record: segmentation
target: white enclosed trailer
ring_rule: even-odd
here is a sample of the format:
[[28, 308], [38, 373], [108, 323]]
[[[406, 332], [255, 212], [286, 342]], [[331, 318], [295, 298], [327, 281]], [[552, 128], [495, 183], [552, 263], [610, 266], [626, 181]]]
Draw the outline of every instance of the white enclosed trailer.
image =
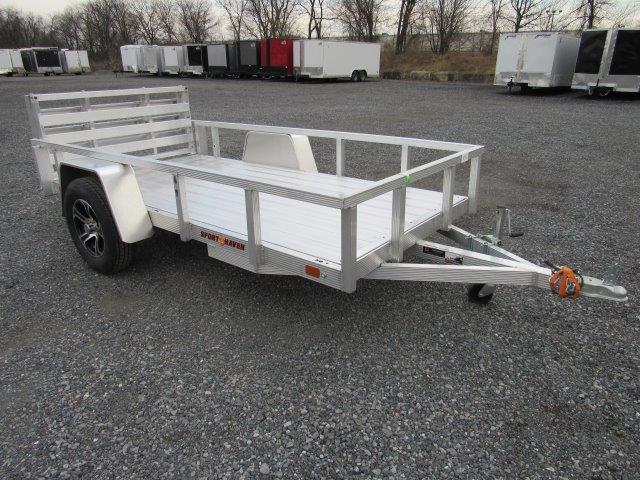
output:
[[120, 48], [123, 71], [126, 72], [139, 73], [138, 57], [138, 53], [139, 45], [124, 45], [120, 47]]
[[19, 49], [10, 49], [9, 51], [11, 58], [13, 74], [25, 74], [25, 67], [23, 63], [21, 52]]
[[[98, 272], [111, 273], [127, 267], [132, 260], [134, 244], [153, 235], [154, 227], [179, 234], [181, 240], [205, 243], [209, 256], [256, 273], [299, 276], [349, 293], [355, 291], [358, 279], [376, 279], [470, 283], [469, 298], [482, 303], [491, 299], [495, 284], [530, 285], [547, 289], [565, 297], [589, 296], [626, 302], [626, 289], [616, 285], [612, 275], [602, 280], [582, 275], [566, 267], [543, 267], [527, 261], [500, 247], [503, 230], [510, 229], [508, 211], [502, 208], [493, 235], [475, 236], [453, 225], [457, 218], [476, 211], [482, 146], [381, 135], [194, 120], [191, 116], [186, 87], [162, 87], [109, 91], [33, 94], [25, 96], [34, 137], [32, 144], [42, 188], [47, 194], [59, 193], [69, 232], [82, 258]], [[346, 142], [388, 144], [399, 149], [398, 173], [377, 181], [345, 176]], [[309, 137], [331, 139], [336, 145], [336, 174], [318, 173]], [[246, 131], [244, 152], [241, 159], [221, 157], [220, 130]], [[422, 165], [410, 165], [409, 149], [428, 149], [444, 152], [443, 157]], [[413, 186], [419, 180], [442, 173], [442, 189], [433, 191]], [[455, 176], [464, 166], [468, 171], [468, 187], [463, 195], [454, 194]], [[461, 245], [457, 248], [423, 239], [437, 232]], [[407, 252], [431, 263], [402, 263]]]
[[139, 60], [139, 72], [144, 73], [158, 74], [157, 52], [158, 46], [140, 45], [138, 50]]
[[59, 52], [62, 67], [64, 73], [75, 74], [81, 74], [83, 70], [82, 71], [82, 66], [80, 61], [80, 57], [77, 50], [62, 49]]
[[120, 47], [123, 69], [124, 72], [141, 73], [149, 73], [156, 74], [158, 70], [157, 46], [141, 45], [125, 45]]
[[518, 86], [524, 89], [528, 87], [544, 88], [555, 87], [570, 87], [574, 71], [579, 45], [579, 39], [571, 35], [555, 32], [522, 32], [501, 34], [500, 38], [496, 66], [494, 84], [510, 87]]
[[13, 69], [11, 57], [10, 50], [6, 49], [0, 49], [0, 75], [7, 75], [9, 76], [13, 74]]
[[184, 65], [184, 52], [182, 46], [159, 46], [157, 49], [159, 73], [163, 75], [178, 75], [183, 71]]
[[295, 40], [293, 47], [293, 57], [294, 75], [296, 79], [302, 78], [321, 79], [348, 78], [354, 81], [363, 81], [370, 77], [379, 77], [381, 44], [374, 43], [321, 40]]
[[640, 92], [640, 28], [615, 28], [608, 30], [587, 30], [582, 33], [578, 58], [576, 64], [572, 88], [578, 90], [586, 90], [590, 95], [597, 94], [603, 96], [612, 91], [629, 92]]

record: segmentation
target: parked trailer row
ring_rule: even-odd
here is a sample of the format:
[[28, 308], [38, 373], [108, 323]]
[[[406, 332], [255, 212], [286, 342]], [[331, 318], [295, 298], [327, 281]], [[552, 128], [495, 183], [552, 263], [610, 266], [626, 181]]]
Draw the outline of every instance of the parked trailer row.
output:
[[591, 95], [596, 94], [605, 95], [612, 91], [640, 92], [640, 29], [622, 28], [585, 30], [580, 38], [567, 34], [556, 32], [540, 32], [510, 33], [501, 35], [497, 59], [494, 85], [505, 85], [511, 90], [515, 85], [524, 90], [530, 87], [542, 88], [559, 87], [570, 87], [576, 90], [585, 90]]
[[126, 45], [121, 47], [122, 63], [125, 72], [165, 75], [185, 75], [217, 77], [245, 78], [255, 76], [266, 78], [314, 78], [321, 79], [346, 78], [355, 81], [365, 80], [369, 77], [378, 77], [380, 68], [380, 45], [375, 43], [349, 42], [322, 40], [301, 40], [268, 38], [260, 41], [252, 40], [171, 46]]
[[53, 74], [58, 75], [64, 73], [70, 73], [77, 74], [86, 73], [91, 71], [88, 55], [85, 50], [79, 50], [59, 49], [56, 47], [33, 47], [22, 49], [6, 49], [0, 50], [0, 75], [5, 75], [10, 76], [15, 74], [24, 75], [31, 73], [39, 73], [47, 76]]

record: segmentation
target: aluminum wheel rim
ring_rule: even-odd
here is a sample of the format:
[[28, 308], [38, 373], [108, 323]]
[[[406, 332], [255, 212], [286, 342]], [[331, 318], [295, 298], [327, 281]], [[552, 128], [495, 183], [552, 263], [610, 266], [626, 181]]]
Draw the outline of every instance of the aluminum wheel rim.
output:
[[79, 239], [86, 250], [94, 257], [100, 257], [104, 252], [105, 243], [102, 228], [91, 205], [86, 201], [82, 199], [78, 199], [73, 203], [72, 214], [74, 226]]

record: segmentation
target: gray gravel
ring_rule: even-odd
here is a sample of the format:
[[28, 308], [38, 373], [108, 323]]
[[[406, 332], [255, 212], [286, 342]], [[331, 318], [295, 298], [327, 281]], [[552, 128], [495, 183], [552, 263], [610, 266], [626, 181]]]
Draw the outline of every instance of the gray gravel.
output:
[[[640, 416], [638, 270], [640, 100], [628, 96], [593, 100], [578, 94], [510, 96], [489, 86], [382, 81], [363, 84], [289, 84], [280, 82], [172, 80], [96, 76], [0, 79], [1, 206], [0, 267], [0, 478], [372, 478], [637, 479], [640, 475]], [[459, 223], [472, 231], [488, 231], [496, 204], [509, 204], [525, 237], [510, 242], [510, 248], [529, 258], [565, 261], [600, 276], [615, 258], [621, 261], [620, 282], [630, 290], [630, 303], [617, 304], [594, 300], [561, 301], [540, 290], [502, 287], [488, 308], [470, 305], [461, 285], [361, 282], [352, 296], [296, 278], [257, 276], [207, 258], [202, 244], [184, 244], [171, 234], [159, 234], [145, 243], [133, 268], [114, 277], [102, 276], [88, 270], [74, 250], [55, 199], [37, 193], [23, 93], [174, 84], [189, 85], [194, 117], [402, 135], [484, 144], [488, 151], [483, 167], [481, 213]], [[364, 168], [371, 179], [396, 171], [398, 152], [351, 149], [348, 172]], [[329, 170], [332, 156], [325, 150], [318, 157], [321, 168]]]

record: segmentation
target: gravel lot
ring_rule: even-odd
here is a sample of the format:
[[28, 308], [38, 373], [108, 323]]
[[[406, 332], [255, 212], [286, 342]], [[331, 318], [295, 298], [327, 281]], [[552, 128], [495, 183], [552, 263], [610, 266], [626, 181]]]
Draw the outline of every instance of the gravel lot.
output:
[[[284, 478], [637, 479], [640, 475], [640, 400], [638, 279], [640, 195], [639, 98], [621, 97], [593, 100], [577, 93], [509, 95], [490, 86], [386, 81], [357, 84], [290, 84], [281, 82], [176, 80], [96, 75], [75, 77], [0, 79], [1, 202], [0, 269], [0, 478]], [[145, 243], [133, 268], [116, 276], [102, 276], [89, 270], [77, 255], [60, 214], [59, 200], [39, 195], [28, 140], [30, 136], [22, 94], [157, 85], [188, 84], [195, 118], [276, 124], [412, 136], [485, 144], [480, 213], [459, 223], [474, 232], [489, 231], [496, 203], [510, 206], [525, 237], [508, 242], [511, 249], [533, 260], [567, 261], [593, 275], [602, 275], [615, 258], [621, 260], [620, 281], [630, 291], [630, 303], [618, 304], [590, 299], [562, 302], [542, 290], [501, 287], [489, 307], [468, 304], [463, 285], [361, 282], [355, 294], [347, 295], [298, 278], [257, 276], [208, 258], [202, 244], [183, 244], [176, 236], [161, 233]], [[348, 173], [363, 167], [371, 178], [393, 173], [399, 164], [386, 153], [348, 149]], [[330, 153], [319, 154], [320, 168], [330, 168]]]

